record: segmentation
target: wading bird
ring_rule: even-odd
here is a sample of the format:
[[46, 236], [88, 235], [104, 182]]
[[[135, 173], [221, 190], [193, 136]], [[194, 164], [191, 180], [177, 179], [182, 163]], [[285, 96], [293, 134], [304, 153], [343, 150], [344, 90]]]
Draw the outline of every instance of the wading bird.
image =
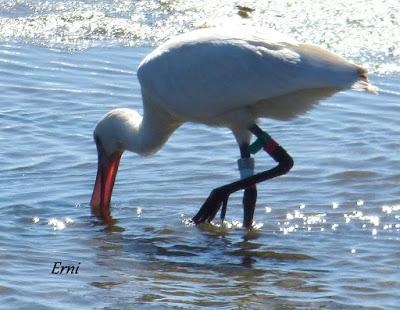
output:
[[[342, 90], [353, 88], [374, 92], [374, 88], [368, 81], [366, 70], [329, 51], [315, 45], [299, 43], [278, 33], [264, 33], [254, 29], [242, 28], [229, 30], [219, 29], [203, 29], [190, 32], [171, 39], [154, 50], [138, 65], [137, 76], [140, 82], [143, 101], [143, 117], [131, 109], [115, 109], [106, 114], [97, 124], [94, 133], [98, 154], [98, 170], [91, 201], [92, 212], [109, 224], [112, 220], [109, 207], [114, 183], [122, 153], [126, 150], [142, 155], [149, 155], [159, 150], [178, 127], [186, 122], [202, 123], [211, 126], [223, 126], [231, 130], [239, 146], [241, 157], [238, 161], [241, 179], [214, 189], [192, 220], [197, 224], [213, 220], [222, 205], [221, 219], [224, 219], [228, 198], [233, 192], [244, 190], [243, 202], [244, 212], [243, 226], [250, 228], [252, 224], [257, 195], [256, 184], [287, 173], [293, 166], [293, 159], [280, 145], [257, 125], [257, 119], [262, 118], [288, 120], [310, 110], [319, 100], [329, 97]], [[274, 168], [254, 174], [254, 159], [250, 156], [261, 148], [278, 163]], [[256, 136], [256, 141], [250, 145], [252, 135]]]

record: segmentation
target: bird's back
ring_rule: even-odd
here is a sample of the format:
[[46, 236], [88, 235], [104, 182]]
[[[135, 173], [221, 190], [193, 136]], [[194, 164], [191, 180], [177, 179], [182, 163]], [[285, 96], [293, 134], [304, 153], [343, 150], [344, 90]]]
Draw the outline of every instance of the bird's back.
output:
[[327, 89], [331, 92], [349, 88], [358, 80], [367, 78], [365, 70], [328, 51], [314, 45], [302, 44], [276, 33], [262, 34], [255, 32], [254, 29], [244, 31], [208, 29], [202, 29], [185, 34], [168, 41], [149, 54], [138, 67], [138, 75], [142, 88], [152, 95], [167, 110], [193, 121], [202, 121], [233, 110], [251, 106], [261, 101], [265, 101], [308, 89]]

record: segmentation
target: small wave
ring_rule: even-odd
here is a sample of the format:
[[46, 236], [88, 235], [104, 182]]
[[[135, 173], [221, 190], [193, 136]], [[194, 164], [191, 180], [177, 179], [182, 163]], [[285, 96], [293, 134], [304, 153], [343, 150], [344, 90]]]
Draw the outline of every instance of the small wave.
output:
[[123, 18], [108, 17], [104, 13], [98, 12], [67, 12], [69, 13], [51, 14], [43, 16], [26, 17], [18, 18], [6, 18], [0, 19], [0, 37], [4, 39], [15, 39], [52, 47], [63, 47], [73, 49], [85, 49], [99, 44], [99, 42], [112, 41], [122, 41], [127, 45], [137, 45], [141, 43], [155, 41], [150, 28]]
[[348, 180], [349, 179], [353, 179], [368, 178], [378, 175], [374, 172], [370, 171], [354, 170], [350, 170], [352, 171], [345, 171], [337, 173], [332, 174], [328, 177], [330, 178], [333, 179], [344, 179]]
[[271, 251], [255, 251], [244, 249], [239, 249], [233, 251], [227, 252], [227, 254], [235, 256], [249, 256], [257, 258], [273, 259], [282, 260], [305, 260], [314, 259], [310, 256], [305, 254], [295, 253], [287, 253]]

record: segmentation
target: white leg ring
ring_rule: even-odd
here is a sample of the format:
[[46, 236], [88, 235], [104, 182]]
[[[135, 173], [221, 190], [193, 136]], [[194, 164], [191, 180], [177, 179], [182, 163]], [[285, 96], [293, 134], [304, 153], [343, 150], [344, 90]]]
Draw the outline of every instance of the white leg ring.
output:
[[244, 179], [253, 175], [254, 175], [255, 165], [255, 163], [254, 158], [242, 158], [237, 161], [241, 179]]

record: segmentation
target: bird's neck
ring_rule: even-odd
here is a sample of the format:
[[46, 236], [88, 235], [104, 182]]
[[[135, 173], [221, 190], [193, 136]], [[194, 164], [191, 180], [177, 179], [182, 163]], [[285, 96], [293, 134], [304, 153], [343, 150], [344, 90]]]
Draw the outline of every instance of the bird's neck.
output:
[[131, 140], [130, 138], [126, 145], [126, 149], [141, 155], [150, 155], [158, 151], [166, 142], [171, 135], [181, 124], [169, 114], [148, 104], [144, 107], [144, 113], [141, 122], [131, 135]]

